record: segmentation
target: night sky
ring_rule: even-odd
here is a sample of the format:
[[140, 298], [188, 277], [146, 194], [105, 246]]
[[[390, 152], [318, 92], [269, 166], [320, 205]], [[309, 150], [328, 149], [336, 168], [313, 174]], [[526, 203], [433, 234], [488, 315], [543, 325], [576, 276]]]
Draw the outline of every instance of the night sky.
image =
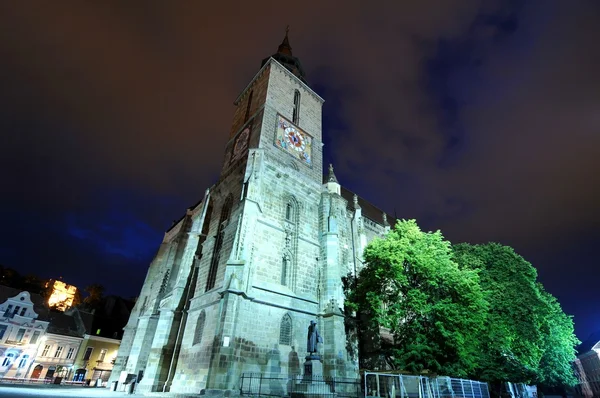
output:
[[487, 1], [433, 0], [374, 2], [347, 0], [286, 2], [266, 1], [205, 1], [85, 2], [3, 1], [0, 5], [0, 184], [0, 264], [47, 277], [59, 277], [82, 288], [94, 282], [103, 283], [109, 293], [136, 297], [163, 234], [217, 180], [234, 110], [233, 101], [258, 70], [262, 59], [275, 52], [289, 23], [293, 53], [302, 60], [310, 86], [324, 98], [325, 162], [334, 164], [339, 182], [398, 218], [415, 218], [424, 230], [441, 229], [447, 240], [477, 243], [496, 241], [512, 246], [538, 269], [540, 280], [574, 318], [579, 339], [600, 328], [597, 249], [600, 245], [600, 1], [594, 0]]

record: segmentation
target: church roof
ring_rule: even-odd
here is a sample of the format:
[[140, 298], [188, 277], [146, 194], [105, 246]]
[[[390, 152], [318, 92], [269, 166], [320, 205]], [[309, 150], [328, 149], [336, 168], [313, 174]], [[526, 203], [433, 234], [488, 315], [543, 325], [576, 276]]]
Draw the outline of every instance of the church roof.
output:
[[[386, 213], [382, 210], [365, 199], [357, 195], [358, 203], [362, 210], [362, 215], [368, 218], [378, 224], [384, 225], [386, 220], [384, 220], [383, 214], [385, 213], [387, 217], [387, 222], [390, 226], [394, 226], [396, 222], [396, 218]], [[354, 201], [354, 197], [355, 193], [346, 188], [341, 185], [341, 196], [348, 201], [348, 206], [352, 208]]]

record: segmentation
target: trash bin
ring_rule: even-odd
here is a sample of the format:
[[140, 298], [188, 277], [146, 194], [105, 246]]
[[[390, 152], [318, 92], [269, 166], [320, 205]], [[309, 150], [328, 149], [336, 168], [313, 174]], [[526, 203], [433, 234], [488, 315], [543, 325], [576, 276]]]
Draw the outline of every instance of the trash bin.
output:
[[127, 385], [126, 389], [126, 393], [129, 394], [133, 394], [134, 390], [135, 382], [131, 382], [131, 383]]
[[116, 393], [117, 389], [118, 381], [113, 381], [111, 384], [111, 391], [115, 391]]

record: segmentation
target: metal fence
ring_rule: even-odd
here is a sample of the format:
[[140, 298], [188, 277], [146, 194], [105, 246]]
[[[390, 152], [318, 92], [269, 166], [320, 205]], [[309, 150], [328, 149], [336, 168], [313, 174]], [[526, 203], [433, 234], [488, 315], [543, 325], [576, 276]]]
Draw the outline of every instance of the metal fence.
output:
[[241, 375], [240, 384], [240, 395], [257, 397], [262, 396], [272, 396], [298, 398], [314, 396], [324, 397], [328, 396], [335, 397], [340, 397], [357, 398], [362, 397], [361, 385], [360, 380], [354, 379], [331, 377], [320, 377], [314, 376], [306, 378], [300, 375], [294, 376], [283, 376], [279, 374], [274, 375], [257, 373], [245, 373]]
[[366, 372], [364, 375], [364, 389], [366, 398], [488, 398], [490, 397], [487, 383], [464, 379], [459, 379], [447, 377], [441, 377], [412, 376], [397, 374], [387, 374]]

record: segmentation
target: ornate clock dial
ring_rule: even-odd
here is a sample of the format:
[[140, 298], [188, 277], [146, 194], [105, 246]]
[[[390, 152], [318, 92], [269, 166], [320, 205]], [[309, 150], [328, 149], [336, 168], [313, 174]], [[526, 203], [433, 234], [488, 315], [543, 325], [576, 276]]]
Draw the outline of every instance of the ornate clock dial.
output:
[[306, 144], [303, 135], [293, 127], [289, 126], [284, 130], [290, 147], [296, 151], [304, 151]]
[[235, 143], [233, 153], [235, 157], [239, 156], [240, 153], [246, 148], [248, 144], [249, 133], [249, 129], [247, 126], [239, 135]]

